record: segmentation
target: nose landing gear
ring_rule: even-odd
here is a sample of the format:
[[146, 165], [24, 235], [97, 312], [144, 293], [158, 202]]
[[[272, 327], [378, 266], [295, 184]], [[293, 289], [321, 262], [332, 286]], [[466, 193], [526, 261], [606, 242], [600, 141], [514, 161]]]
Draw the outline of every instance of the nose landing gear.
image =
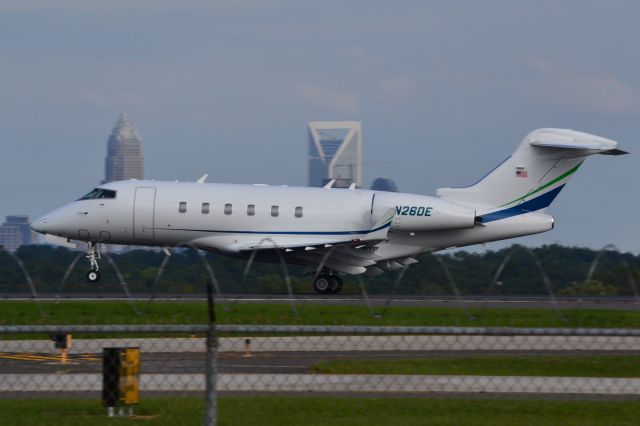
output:
[[313, 283], [313, 287], [316, 292], [320, 294], [336, 294], [340, 292], [343, 286], [343, 282], [341, 278], [337, 275], [333, 274], [321, 274], [316, 277]]
[[101, 258], [100, 253], [97, 248], [97, 243], [90, 242], [88, 245], [87, 254], [86, 256], [89, 261], [90, 265], [90, 269], [86, 276], [88, 282], [93, 283], [98, 282], [101, 277], [99, 270], [99, 266], [98, 262]]

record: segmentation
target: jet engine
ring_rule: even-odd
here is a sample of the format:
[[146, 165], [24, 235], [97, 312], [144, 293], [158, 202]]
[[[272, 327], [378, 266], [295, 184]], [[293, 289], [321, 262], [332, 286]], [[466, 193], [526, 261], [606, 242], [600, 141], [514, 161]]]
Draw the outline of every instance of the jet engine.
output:
[[371, 214], [372, 223], [376, 223], [390, 208], [395, 209], [395, 215], [390, 230], [410, 232], [471, 228], [475, 225], [476, 213], [475, 209], [434, 197], [386, 192], [376, 192], [372, 202]]

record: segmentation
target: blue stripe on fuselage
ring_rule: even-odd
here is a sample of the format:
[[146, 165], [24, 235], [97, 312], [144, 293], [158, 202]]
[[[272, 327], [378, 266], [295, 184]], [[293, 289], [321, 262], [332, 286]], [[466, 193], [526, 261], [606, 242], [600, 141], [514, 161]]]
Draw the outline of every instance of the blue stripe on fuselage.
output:
[[313, 231], [309, 232], [305, 231], [251, 231], [229, 230], [218, 230], [196, 229], [174, 228], [153, 228], [157, 230], [179, 231], [202, 232], [217, 233], [240, 234], [256, 234], [279, 235], [364, 235], [384, 229], [390, 226], [392, 222], [390, 221], [374, 229], [358, 231]]
[[539, 210], [548, 207], [553, 201], [562, 189], [563, 189], [564, 185], [562, 185], [548, 192], [530, 200], [509, 208], [485, 214], [478, 217], [479, 222], [485, 223], [507, 218]]

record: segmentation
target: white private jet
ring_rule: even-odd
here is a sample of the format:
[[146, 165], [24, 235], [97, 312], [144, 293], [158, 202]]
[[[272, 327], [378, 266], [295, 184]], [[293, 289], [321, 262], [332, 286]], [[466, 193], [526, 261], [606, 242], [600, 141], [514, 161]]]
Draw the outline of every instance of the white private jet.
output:
[[589, 154], [619, 155], [627, 153], [618, 149], [616, 141], [573, 130], [546, 128], [529, 132], [515, 152], [474, 185], [463, 188], [440, 188], [436, 197], [350, 188], [342, 189], [332, 188], [332, 181], [323, 188], [203, 183], [206, 175], [196, 182], [174, 182], [143, 180], [118, 181], [99, 186], [81, 198], [47, 214], [33, 223], [32, 229], [47, 236], [50, 241], [69, 242], [73, 240], [88, 242], [89, 282], [100, 280], [97, 243], [167, 247], [186, 245], [239, 258], [248, 258], [255, 252], [255, 260], [276, 261], [282, 257], [287, 263], [319, 269], [312, 286], [319, 293], [338, 293], [343, 286], [339, 274], [377, 275], [386, 270], [400, 269], [416, 262], [414, 256], [424, 253], [544, 232], [554, 228], [554, 218], [544, 212]]

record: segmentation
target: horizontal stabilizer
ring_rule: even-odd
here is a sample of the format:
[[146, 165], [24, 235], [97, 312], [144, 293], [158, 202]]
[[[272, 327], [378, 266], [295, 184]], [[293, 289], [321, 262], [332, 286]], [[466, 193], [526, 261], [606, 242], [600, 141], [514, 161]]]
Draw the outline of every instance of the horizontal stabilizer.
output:
[[529, 144], [537, 147], [563, 149], [596, 151], [602, 153], [616, 149], [618, 143], [610, 139], [578, 131], [561, 129], [542, 129], [534, 134], [529, 140]]

